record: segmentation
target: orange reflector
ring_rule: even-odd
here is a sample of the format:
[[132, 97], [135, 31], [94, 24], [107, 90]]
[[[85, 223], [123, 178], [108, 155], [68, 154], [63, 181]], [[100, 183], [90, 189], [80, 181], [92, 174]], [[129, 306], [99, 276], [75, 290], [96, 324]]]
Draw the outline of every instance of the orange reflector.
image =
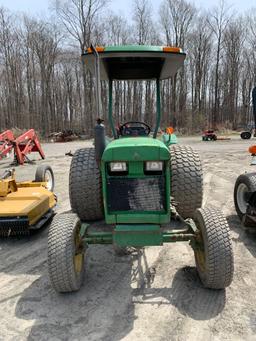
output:
[[252, 145], [254, 146], [250, 146], [248, 150], [250, 152], [248, 153], [255, 154], [256, 154], [256, 145]]
[[167, 127], [166, 129], [166, 133], [170, 135], [173, 134], [174, 130], [174, 128], [172, 127]]
[[[105, 48], [101, 46], [96, 46], [96, 48], [95, 48], [98, 53], [104, 52]], [[93, 52], [91, 48], [87, 48], [87, 52], [90, 53], [92, 53]]]
[[163, 47], [163, 52], [170, 52], [181, 53], [182, 51], [182, 49], [178, 47], [174, 47], [166, 46], [167, 47]]

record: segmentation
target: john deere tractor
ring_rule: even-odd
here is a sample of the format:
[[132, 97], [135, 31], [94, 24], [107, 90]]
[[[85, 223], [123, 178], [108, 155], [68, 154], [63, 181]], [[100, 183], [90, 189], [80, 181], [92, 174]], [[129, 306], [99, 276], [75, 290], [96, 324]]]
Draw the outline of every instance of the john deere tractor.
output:
[[[48, 264], [50, 281], [57, 292], [70, 292], [78, 290], [81, 286], [84, 274], [84, 259], [88, 247], [94, 244], [112, 244], [115, 250], [123, 250], [128, 247], [160, 246], [166, 243], [179, 242], [189, 242], [194, 252], [196, 266], [203, 285], [208, 288], [219, 289], [229, 286], [233, 276], [233, 252], [228, 224], [220, 211], [208, 208], [202, 208], [203, 184], [201, 163], [198, 154], [189, 147], [177, 145], [175, 136], [170, 128], [169, 134], [158, 135], [161, 117], [161, 106], [160, 81], [175, 76], [177, 71], [183, 64], [186, 56], [179, 47], [144, 46], [125, 46], [95, 47], [91, 46], [82, 56], [83, 63], [95, 77], [97, 107], [99, 118], [95, 130], [94, 146], [77, 150], [72, 159], [69, 178], [69, 191], [72, 213], [60, 214], [55, 217], [50, 227], [48, 241]], [[154, 129], [144, 122], [125, 122], [116, 130], [112, 113], [112, 89], [114, 80], [151, 80], [155, 82], [156, 94], [156, 120]], [[108, 117], [113, 136], [112, 140], [105, 138], [105, 128], [101, 121], [100, 80], [108, 81], [109, 87]], [[174, 219], [179, 221], [180, 227], [174, 224]]]

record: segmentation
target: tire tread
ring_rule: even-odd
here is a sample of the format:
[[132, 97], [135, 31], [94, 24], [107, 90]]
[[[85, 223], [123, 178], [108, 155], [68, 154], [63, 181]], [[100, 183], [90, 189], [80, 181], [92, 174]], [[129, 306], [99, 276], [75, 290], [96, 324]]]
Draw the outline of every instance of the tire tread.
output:
[[171, 195], [174, 199], [177, 205], [177, 210], [180, 215], [184, 218], [192, 217], [196, 209], [201, 207], [203, 198], [203, 175], [201, 162], [199, 156], [191, 147], [185, 146], [174, 145], [170, 147], [171, 161]]
[[99, 220], [103, 218], [102, 184], [100, 171], [95, 159], [95, 152], [94, 148], [84, 148], [76, 151], [72, 159], [69, 177], [69, 193], [71, 208], [79, 217], [83, 221]]

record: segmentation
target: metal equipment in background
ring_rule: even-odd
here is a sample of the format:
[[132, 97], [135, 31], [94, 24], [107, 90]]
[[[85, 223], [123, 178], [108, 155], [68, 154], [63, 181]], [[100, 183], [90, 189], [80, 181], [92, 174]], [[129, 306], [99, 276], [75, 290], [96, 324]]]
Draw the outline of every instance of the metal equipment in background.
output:
[[[234, 189], [234, 202], [236, 211], [244, 227], [249, 228], [255, 228], [256, 233], [256, 172], [252, 172], [250, 173], [246, 173], [242, 174], [237, 178]], [[252, 157], [251, 166], [256, 166], [256, 145], [252, 145], [248, 150]]]
[[217, 136], [215, 132], [213, 131], [215, 130], [206, 130], [205, 132], [204, 130], [202, 137], [202, 141], [215, 141], [217, 140]]
[[0, 177], [0, 237], [6, 237], [20, 235], [27, 235], [32, 230], [40, 229], [53, 215], [53, 209], [56, 204], [56, 197], [53, 192], [54, 188], [54, 176], [51, 167], [46, 165], [42, 165], [37, 168], [34, 181], [17, 182], [15, 178], [15, 170], [6, 170]]
[[13, 150], [14, 154], [14, 162], [18, 165], [23, 165], [28, 158], [27, 155], [33, 152], [38, 152], [43, 160], [45, 159], [45, 155], [43, 151], [40, 143], [36, 133], [34, 129], [31, 129], [26, 132], [20, 135], [19, 137], [15, 138], [11, 130], [8, 130], [0, 134], [0, 160], [8, 156]]
[[252, 92], [252, 96], [253, 112], [253, 124], [250, 128], [245, 131], [241, 132], [240, 137], [243, 139], [250, 139], [252, 136], [252, 134], [255, 138], [256, 134], [256, 88], [255, 86]]

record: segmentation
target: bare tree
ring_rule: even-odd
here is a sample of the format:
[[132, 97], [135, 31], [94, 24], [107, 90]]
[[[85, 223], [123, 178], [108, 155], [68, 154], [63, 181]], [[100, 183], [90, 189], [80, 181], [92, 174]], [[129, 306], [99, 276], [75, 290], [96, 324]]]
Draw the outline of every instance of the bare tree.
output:
[[188, 42], [188, 46], [190, 53], [189, 57], [190, 73], [190, 78], [192, 112], [194, 125], [195, 129], [198, 122], [202, 122], [205, 126], [209, 125], [207, 113], [207, 92], [209, 76], [209, 67], [211, 58], [211, 54], [212, 36], [211, 32], [206, 24], [206, 16], [200, 15], [197, 19], [193, 30], [189, 36]]
[[[210, 126], [212, 122], [217, 127], [235, 128], [245, 124], [251, 120], [251, 92], [256, 83], [256, 16], [252, 10], [242, 18], [232, 14], [223, 1], [208, 14], [201, 12], [191, 4], [190, 0], [162, 0], [158, 21], [154, 17], [149, 0], [137, 0], [133, 2], [133, 13], [131, 22], [116, 14], [104, 11], [106, 0], [54, 0], [53, 3], [58, 20], [58, 26], [55, 18], [49, 21], [25, 16], [16, 15], [0, 7], [0, 129], [15, 127], [38, 129], [45, 135], [54, 130], [71, 129], [82, 131], [91, 137], [95, 116], [95, 95], [92, 78], [81, 64], [79, 56], [91, 42], [106, 45], [140, 44], [147, 45], [178, 45], [188, 52], [185, 65], [173, 79], [162, 82], [162, 100], [163, 124], [175, 124], [180, 131], [189, 132]], [[151, 125], [155, 107], [155, 85], [151, 82], [123, 82], [117, 81], [113, 93], [115, 101], [114, 113], [117, 121], [122, 122], [129, 119], [144, 120]], [[108, 84], [102, 81], [102, 101], [105, 115], [107, 106]]]
[[[184, 0], [164, 0], [160, 7], [160, 13], [161, 23], [165, 33], [165, 41], [167, 45], [177, 46], [182, 48], [186, 47], [188, 35], [192, 26], [192, 22], [196, 11], [195, 7], [188, 2]], [[171, 111], [175, 118], [176, 123], [179, 125], [183, 125], [186, 120], [186, 114], [185, 116], [187, 96], [186, 78], [186, 74], [185, 67], [179, 71], [178, 77], [176, 74], [171, 81], [171, 103], [170, 107]], [[178, 118], [178, 111], [184, 113]]]
[[[100, 12], [107, 4], [107, 0], [55, 0], [53, 2], [53, 6], [56, 11], [57, 16], [72, 40], [73, 40], [79, 44], [81, 54], [85, 51], [86, 47], [89, 47], [91, 43], [95, 41], [94, 31], [98, 32], [97, 29], [97, 17]], [[94, 117], [95, 117], [93, 103], [94, 96], [92, 91], [93, 85], [91, 76], [86, 74], [84, 67], [82, 67], [84, 97], [84, 116], [88, 123], [88, 128], [92, 129]], [[87, 81], [87, 77], [89, 81], [89, 85]]]
[[214, 97], [214, 105], [212, 115], [212, 123], [214, 128], [216, 128], [216, 125], [219, 119], [220, 100], [219, 89], [220, 67], [220, 63], [224, 33], [230, 20], [231, 15], [230, 12], [230, 8], [226, 5], [225, 0], [220, 0], [219, 5], [213, 8], [209, 14], [208, 20], [208, 24], [216, 38], [216, 43], [215, 74]]

